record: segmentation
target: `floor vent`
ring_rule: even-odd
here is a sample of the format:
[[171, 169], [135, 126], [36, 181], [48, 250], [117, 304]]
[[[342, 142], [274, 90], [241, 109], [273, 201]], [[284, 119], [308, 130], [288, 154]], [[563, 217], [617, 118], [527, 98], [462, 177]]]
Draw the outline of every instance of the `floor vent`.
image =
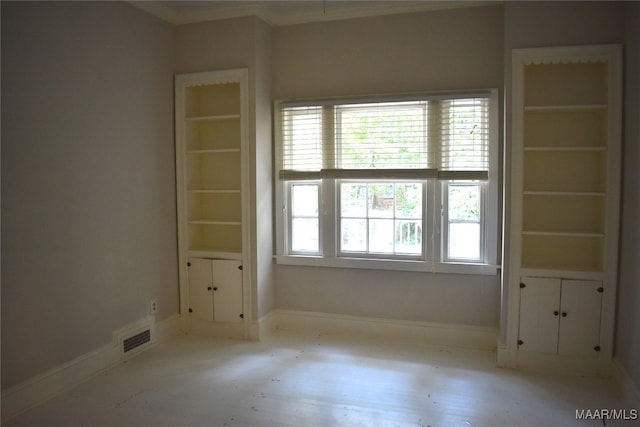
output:
[[147, 317], [131, 324], [119, 330], [115, 331], [114, 335], [115, 341], [120, 348], [120, 353], [123, 358], [128, 358], [135, 355], [151, 346], [155, 343], [154, 318], [152, 317]]
[[130, 337], [123, 340], [123, 345], [122, 350], [123, 354], [127, 354], [128, 352], [140, 347], [146, 344], [151, 342], [151, 330], [147, 329], [135, 335]]

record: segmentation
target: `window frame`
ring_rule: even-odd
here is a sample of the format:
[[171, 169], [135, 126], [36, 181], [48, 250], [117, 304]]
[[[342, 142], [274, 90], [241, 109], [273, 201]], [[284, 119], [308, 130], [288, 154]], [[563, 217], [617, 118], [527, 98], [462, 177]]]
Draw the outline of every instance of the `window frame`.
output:
[[[284, 265], [294, 265], [432, 272], [464, 274], [496, 274], [498, 253], [499, 179], [499, 108], [498, 89], [436, 93], [444, 99], [449, 95], [459, 98], [465, 97], [477, 97], [480, 92], [489, 99], [489, 159], [488, 177], [486, 181], [480, 181], [481, 214], [480, 239], [480, 262], [472, 262], [462, 259], [448, 259], [447, 254], [447, 232], [443, 229], [449, 225], [444, 211], [448, 185], [452, 182], [465, 183], [463, 179], [380, 179], [370, 179], [326, 177], [300, 180], [295, 177], [279, 178], [283, 148], [282, 133], [282, 123], [279, 119], [282, 104], [292, 102], [288, 100], [274, 101], [274, 152], [276, 164], [274, 170], [275, 200], [276, 217], [275, 221], [276, 263]], [[356, 254], [340, 250], [340, 182], [357, 182], [382, 181], [390, 183], [420, 181], [423, 185], [423, 222], [422, 257], [375, 254]], [[319, 253], [291, 251], [291, 222], [289, 192], [290, 185], [305, 181], [318, 183]], [[361, 103], [397, 100], [417, 94], [384, 96], [358, 98]], [[342, 102], [341, 98], [331, 98], [319, 102]], [[300, 106], [319, 100], [300, 100]], [[418, 95], [435, 96], [423, 93]]]

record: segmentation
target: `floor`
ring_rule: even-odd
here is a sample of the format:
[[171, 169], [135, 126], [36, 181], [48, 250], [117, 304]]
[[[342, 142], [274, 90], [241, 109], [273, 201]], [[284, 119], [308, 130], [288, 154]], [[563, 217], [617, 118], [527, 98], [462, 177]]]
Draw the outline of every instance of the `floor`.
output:
[[602, 379], [593, 378], [548, 376], [520, 373], [495, 367], [495, 352], [436, 347], [417, 343], [385, 341], [334, 335], [303, 336], [279, 331], [263, 342], [246, 342], [184, 336], [159, 344], [125, 363], [92, 379], [69, 392], [24, 413], [6, 423], [6, 427], [29, 426], [237, 426], [241, 427], [260, 426], [330, 427], [335, 426], [463, 426], [596, 426], [637, 425], [630, 421], [576, 420], [576, 409], [622, 408], [611, 385]]

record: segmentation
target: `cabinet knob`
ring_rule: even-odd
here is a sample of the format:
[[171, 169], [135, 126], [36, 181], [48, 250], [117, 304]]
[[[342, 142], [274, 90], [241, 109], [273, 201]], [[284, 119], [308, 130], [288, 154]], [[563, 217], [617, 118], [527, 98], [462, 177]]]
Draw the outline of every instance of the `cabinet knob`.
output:
[[562, 315], [562, 317], [567, 317], [568, 313], [567, 315], [567, 312], [563, 312]]
[[556, 310], [553, 312], [554, 316], [558, 316], [559, 314], [560, 313]]
[[187, 266], [190, 267], [191, 265], [190, 261], [189, 263], [188, 261]]
[[210, 291], [212, 290], [212, 287], [208, 287], [207, 290]]
[[595, 346], [594, 349], [594, 351], [599, 352], [601, 350], [600, 346]]
[[218, 287], [213, 287], [213, 291], [217, 291], [218, 289]]

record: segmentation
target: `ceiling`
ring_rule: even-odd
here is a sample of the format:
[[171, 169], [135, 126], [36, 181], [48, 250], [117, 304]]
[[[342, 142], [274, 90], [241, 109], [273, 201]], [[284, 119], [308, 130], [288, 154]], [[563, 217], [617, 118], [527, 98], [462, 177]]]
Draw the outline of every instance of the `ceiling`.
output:
[[476, 0], [464, 1], [412, 0], [414, 1], [396, 0], [290, 0], [286, 1], [276, 0], [266, 1], [233, 0], [217, 1], [174, 1], [145, 0], [141, 1], [129, 1], [133, 5], [150, 13], [170, 23], [177, 25], [246, 16], [257, 16], [266, 22], [275, 26], [373, 16], [428, 11], [493, 4], [499, 2]]

